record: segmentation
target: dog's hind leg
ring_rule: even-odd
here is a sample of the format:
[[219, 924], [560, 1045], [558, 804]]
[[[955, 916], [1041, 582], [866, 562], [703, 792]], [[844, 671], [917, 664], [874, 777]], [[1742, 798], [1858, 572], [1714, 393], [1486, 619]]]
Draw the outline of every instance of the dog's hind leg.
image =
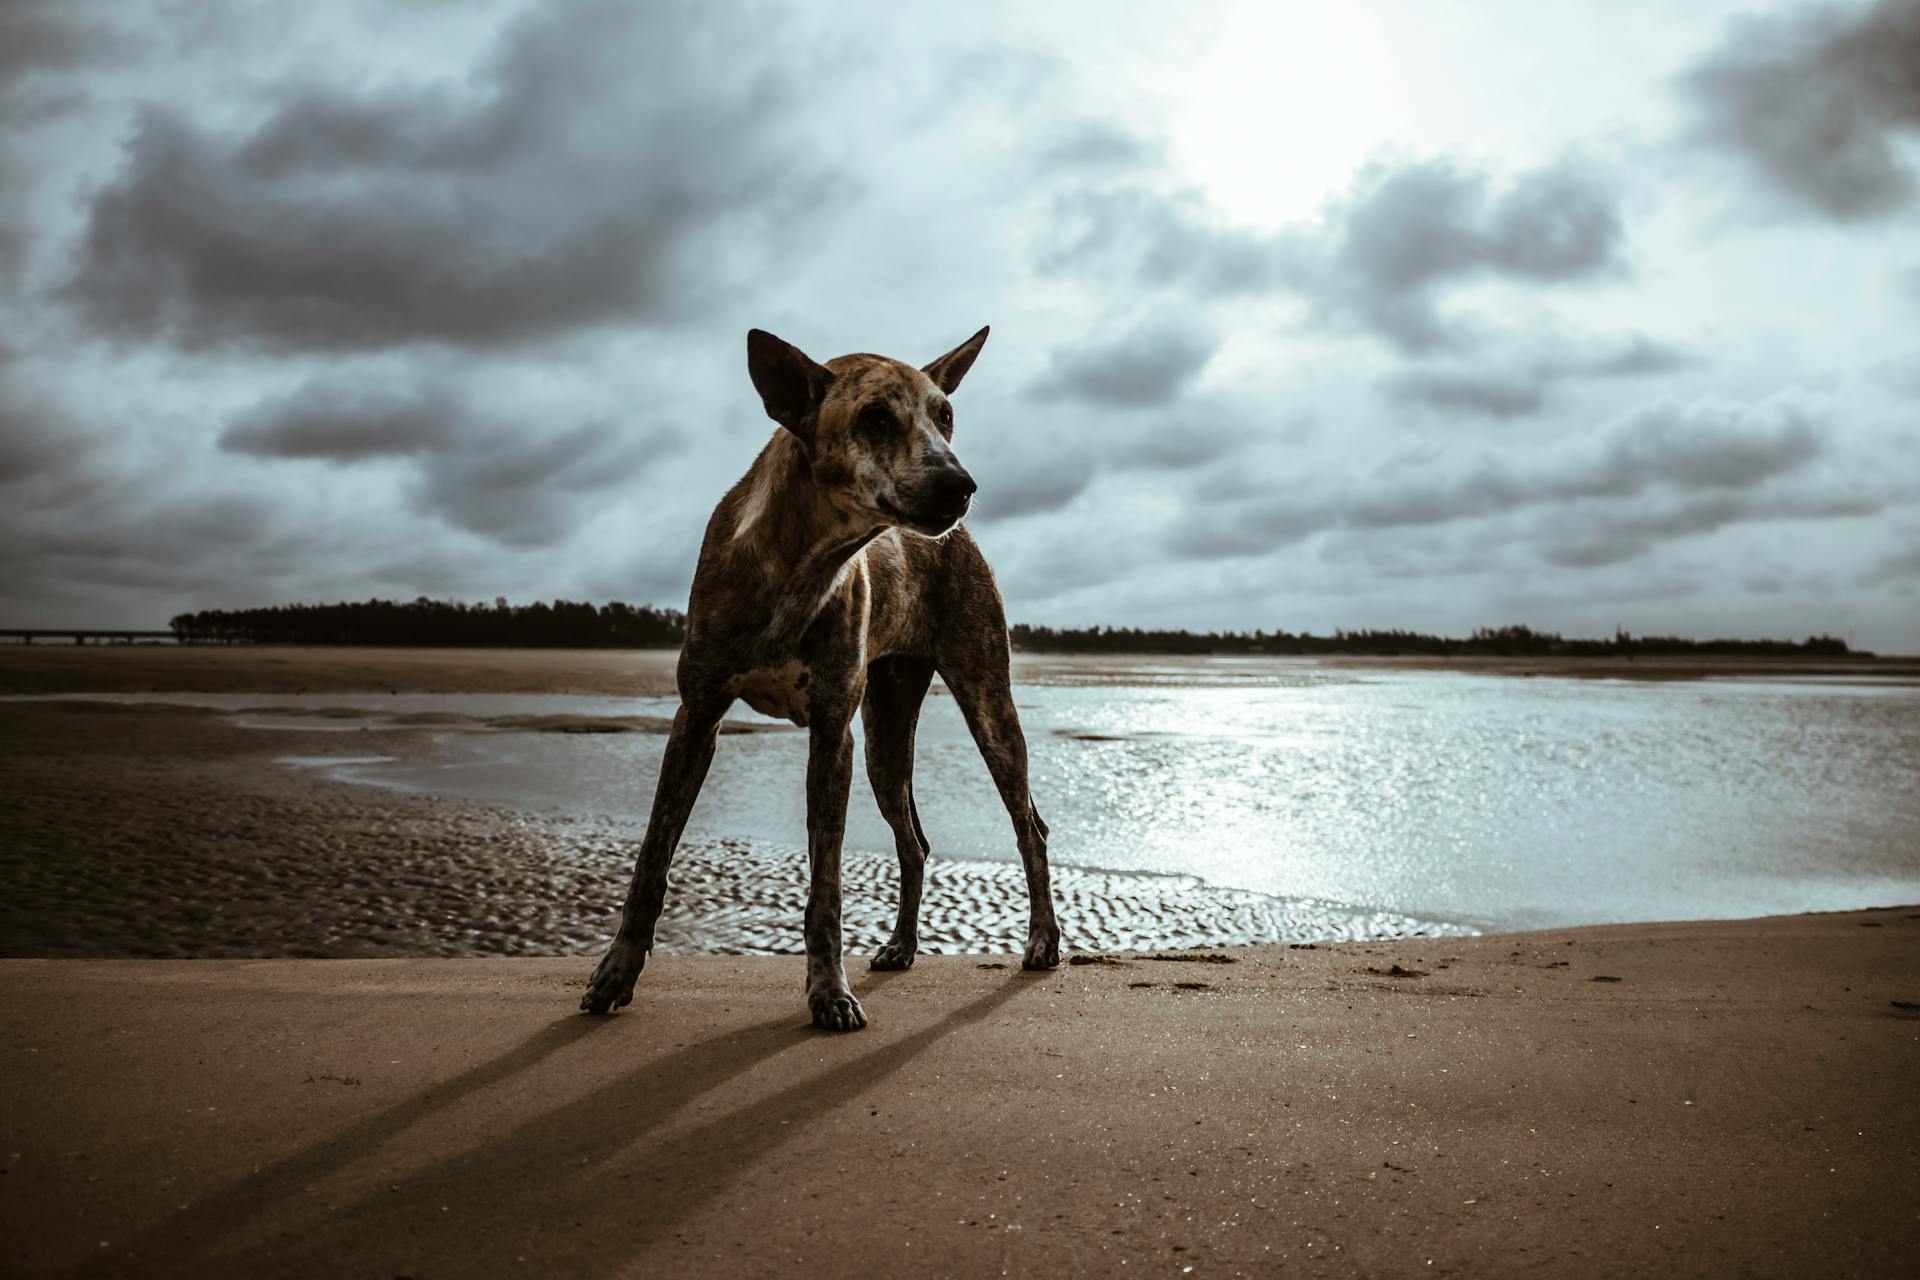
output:
[[712, 759], [718, 727], [732, 698], [716, 694], [685, 699], [675, 716], [664, 753], [650, 818], [624, 908], [620, 930], [591, 976], [579, 1008], [597, 1015], [630, 1003], [635, 982], [653, 946], [655, 927], [663, 906], [669, 866]]
[[1027, 747], [1012, 696], [1005, 628], [996, 610], [991, 620], [998, 624], [987, 637], [975, 637], [962, 648], [950, 641], [940, 660], [940, 672], [960, 707], [1012, 821], [1026, 876], [1030, 913], [1029, 937], [1023, 958], [1024, 969], [1049, 969], [1060, 963], [1060, 933], [1052, 901], [1047, 850], [1048, 829], [1039, 816], [1029, 793]]
[[862, 707], [867, 771], [879, 809], [893, 831], [900, 868], [900, 895], [897, 920], [891, 937], [869, 964], [875, 970], [903, 970], [912, 967], [917, 951], [917, 926], [926, 858], [930, 850], [913, 802], [912, 783], [917, 719], [934, 671], [931, 660], [898, 654], [871, 663]]

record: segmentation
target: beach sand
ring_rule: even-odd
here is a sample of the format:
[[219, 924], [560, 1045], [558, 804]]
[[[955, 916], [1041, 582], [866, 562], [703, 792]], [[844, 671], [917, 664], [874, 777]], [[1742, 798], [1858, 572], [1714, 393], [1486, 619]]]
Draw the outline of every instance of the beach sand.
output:
[[599, 1020], [571, 1012], [585, 972], [575, 960], [0, 962], [5, 1104], [0, 1110], [0, 1245], [9, 1275], [566, 1276], [737, 1275], [1911, 1275], [1920, 1187], [1920, 909], [1737, 922], [1620, 926], [1512, 936], [1222, 952], [1228, 963], [1127, 956], [1033, 976], [980, 957], [928, 957], [907, 974], [858, 976], [873, 1025], [850, 1037], [807, 1029], [792, 960], [710, 957], [658, 958], [628, 1011]]
[[[927, 955], [906, 975], [854, 974], [873, 1024], [852, 1037], [807, 1029], [795, 958], [659, 954], [626, 1012], [599, 1020], [572, 1011], [631, 864], [633, 830], [340, 782], [280, 757], [427, 751], [420, 727], [248, 729], [177, 694], [409, 691], [657, 695], [671, 689], [672, 654], [37, 647], [0, 652], [0, 693], [167, 693], [172, 707], [0, 702], [0, 955], [0, 987], [0, 1269], [11, 1275], [264, 1275], [1047, 1274], [1909, 1275], [1920, 1198], [1920, 908], [1764, 920], [1220, 950], [1171, 958], [1111, 953], [1031, 976], [1011, 956]], [[742, 850], [696, 844], [681, 855], [674, 899], [704, 931], [776, 877], [740, 871]], [[930, 886], [930, 901], [1005, 905], [1018, 942], [1017, 868], [973, 864]], [[885, 927], [888, 868], [850, 866], [849, 937]], [[1091, 873], [1061, 872], [1081, 948], [1103, 945], [1096, 923], [1116, 893]], [[1102, 680], [1111, 660], [1050, 660], [1032, 678]], [[1159, 910], [1216, 929], [1218, 899], [1171, 895]], [[786, 887], [748, 922], [798, 914], [799, 851]], [[1181, 679], [1217, 678], [1207, 664], [1140, 659]]]
[[676, 651], [659, 650], [468, 649], [286, 646], [66, 645], [0, 645], [0, 694], [233, 692], [286, 694], [356, 692], [491, 693], [566, 692], [621, 697], [675, 696]]

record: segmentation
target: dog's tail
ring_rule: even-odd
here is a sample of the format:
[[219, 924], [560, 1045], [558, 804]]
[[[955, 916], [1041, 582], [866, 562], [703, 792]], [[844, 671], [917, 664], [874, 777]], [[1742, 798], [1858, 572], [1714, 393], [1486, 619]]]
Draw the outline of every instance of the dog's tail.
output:
[[1040, 835], [1044, 839], [1050, 836], [1050, 830], [1048, 826], [1038, 813], [1037, 808], [1029, 798], [1029, 809], [1031, 818]]

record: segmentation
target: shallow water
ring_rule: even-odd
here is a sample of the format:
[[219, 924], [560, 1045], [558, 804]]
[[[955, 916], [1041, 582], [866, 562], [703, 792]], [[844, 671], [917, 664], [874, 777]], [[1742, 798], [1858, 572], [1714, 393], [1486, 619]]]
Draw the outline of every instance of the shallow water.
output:
[[[1065, 865], [1195, 876], [1214, 885], [1507, 927], [1846, 908], [1920, 897], [1920, 689], [1757, 681], [1647, 684], [1402, 672], [1349, 676], [1269, 664], [1221, 663], [1214, 682], [1186, 667], [1126, 674], [1138, 684], [1026, 684], [1016, 692], [1031, 746], [1034, 797], [1053, 829], [1052, 856]], [[663, 742], [656, 734], [445, 733], [431, 761], [344, 767], [346, 776], [526, 807], [644, 820]], [[936, 855], [1012, 860], [1011, 828], [955, 706], [937, 686], [920, 725], [916, 794]], [[804, 838], [804, 733], [724, 737], [689, 832], [792, 845]], [[668, 713], [670, 704], [592, 698], [342, 695], [298, 704], [410, 713], [627, 715]], [[848, 848], [888, 852], [893, 843], [861, 779], [849, 817]], [[260, 705], [261, 699], [195, 699], [204, 704]]]
[[[1268, 906], [1265, 929], [1305, 902], [1352, 934], [1352, 920], [1381, 912], [1380, 932], [1406, 931], [1432, 921], [1505, 928], [1676, 918], [1721, 918], [1920, 901], [1920, 689], [1862, 683], [1715, 681], [1658, 684], [1417, 672], [1340, 673], [1285, 663], [1232, 661], [1024, 683], [1015, 692], [1030, 741], [1034, 798], [1050, 825], [1056, 865], [1190, 878]], [[435, 750], [405, 761], [333, 761], [340, 778], [635, 825], [644, 824], [664, 739], [657, 732], [583, 733], [613, 716], [656, 725], [671, 703], [568, 696], [368, 695], [286, 698], [186, 695], [166, 700], [222, 707], [247, 724], [356, 727], [404, 718], [433, 736]], [[726, 735], [688, 829], [690, 839], [804, 857], [804, 731]], [[937, 858], [1009, 863], [1017, 858], [1004, 811], [953, 702], [937, 684], [920, 728], [915, 794]], [[846, 832], [850, 856], [890, 861], [892, 839], [860, 778]], [[500, 716], [573, 717], [571, 733], [501, 731]], [[741, 708], [738, 723], [767, 723]], [[326, 716], [285, 714], [296, 705]]]

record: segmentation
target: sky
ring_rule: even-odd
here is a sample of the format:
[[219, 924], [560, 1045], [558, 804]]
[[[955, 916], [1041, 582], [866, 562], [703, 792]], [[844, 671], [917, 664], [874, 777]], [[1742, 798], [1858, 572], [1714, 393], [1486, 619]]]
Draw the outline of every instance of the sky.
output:
[[745, 330], [766, 327], [819, 359], [867, 350], [923, 364], [989, 323], [993, 335], [956, 398], [955, 450], [981, 483], [972, 525], [1017, 622], [1317, 631], [1399, 627], [1452, 634], [1517, 622], [1570, 634], [1839, 635], [1878, 651], [1920, 653], [1920, 1], [1762, 7], [1655, 3], [720, 5], [664, 3], [48, 4], [0, 4], [0, 626], [159, 626], [183, 610], [345, 598], [616, 599], [682, 607], [707, 514], [772, 432], [745, 371]]

